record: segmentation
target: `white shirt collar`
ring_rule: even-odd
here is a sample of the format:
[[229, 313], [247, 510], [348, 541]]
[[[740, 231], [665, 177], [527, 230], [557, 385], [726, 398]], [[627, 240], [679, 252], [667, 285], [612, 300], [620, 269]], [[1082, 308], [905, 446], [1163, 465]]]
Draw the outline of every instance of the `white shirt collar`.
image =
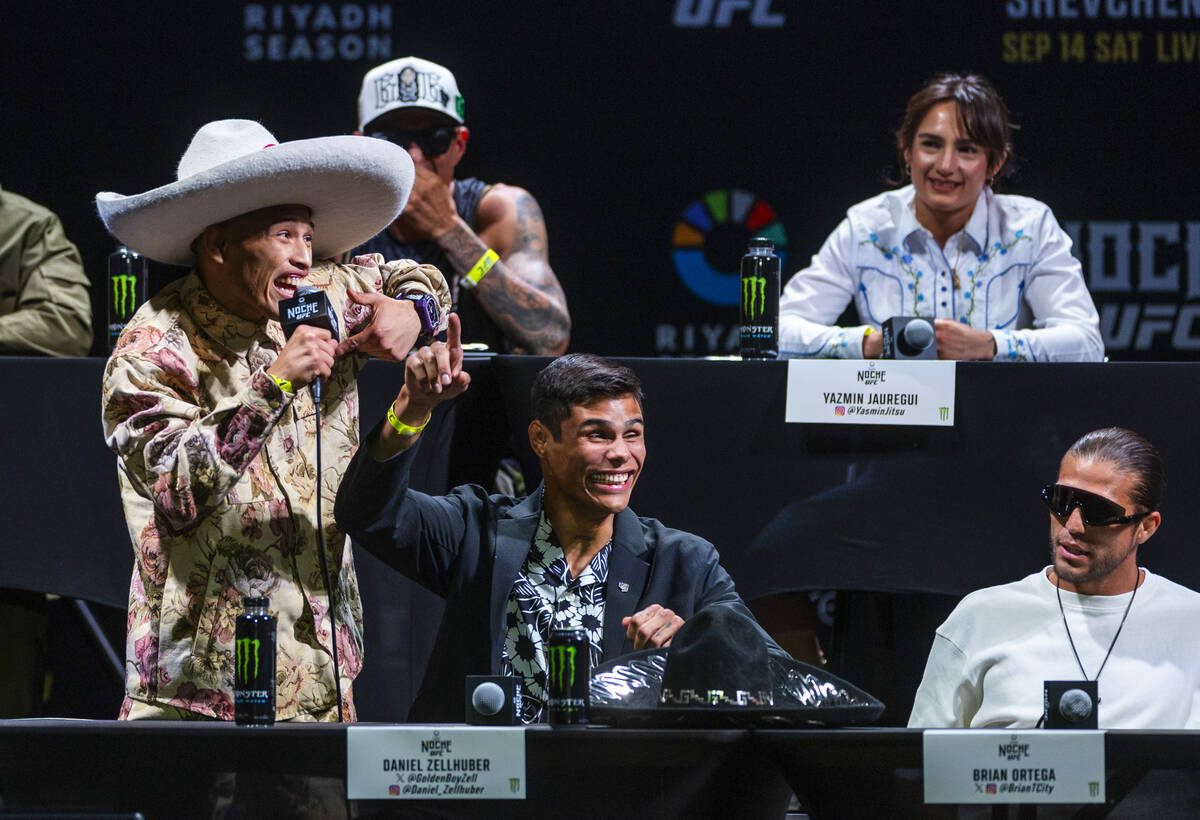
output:
[[[904, 206], [901, 210], [897, 223], [898, 232], [903, 238], [905, 246], [911, 251], [923, 251], [928, 241], [932, 240], [932, 233], [918, 222], [915, 212], [915, 188], [910, 184], [899, 192], [904, 198]], [[984, 186], [979, 195], [971, 215], [962, 232], [965, 236], [964, 250], [972, 250], [978, 254], [986, 250], [988, 238], [988, 198], [993, 195], [989, 187]]]

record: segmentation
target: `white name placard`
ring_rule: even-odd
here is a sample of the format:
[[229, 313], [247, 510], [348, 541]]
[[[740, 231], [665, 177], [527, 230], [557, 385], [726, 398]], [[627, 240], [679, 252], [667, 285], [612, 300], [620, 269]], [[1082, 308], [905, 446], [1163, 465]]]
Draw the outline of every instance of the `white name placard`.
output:
[[787, 422], [849, 424], [872, 424], [953, 426], [955, 403], [955, 361], [877, 360], [793, 360], [788, 361], [787, 396], [785, 418]]
[[405, 725], [401, 726], [351, 726], [347, 728], [347, 798], [384, 800], [391, 799], [526, 799], [525, 731], [523, 727], [486, 727], [431, 725]]
[[926, 730], [923, 734], [925, 803], [972, 804], [1067, 803], [1102, 803], [1106, 800], [1104, 731], [1074, 730], [959, 730]]

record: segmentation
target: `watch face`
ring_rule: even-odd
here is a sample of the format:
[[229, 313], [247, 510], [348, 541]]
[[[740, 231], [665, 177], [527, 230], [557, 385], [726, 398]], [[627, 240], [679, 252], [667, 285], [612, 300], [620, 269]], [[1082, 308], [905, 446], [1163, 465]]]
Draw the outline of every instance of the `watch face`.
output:
[[421, 321], [423, 333], [435, 334], [439, 325], [436, 303], [434, 297], [427, 294], [423, 295], [409, 294], [404, 297], [414, 302], [414, 306]]

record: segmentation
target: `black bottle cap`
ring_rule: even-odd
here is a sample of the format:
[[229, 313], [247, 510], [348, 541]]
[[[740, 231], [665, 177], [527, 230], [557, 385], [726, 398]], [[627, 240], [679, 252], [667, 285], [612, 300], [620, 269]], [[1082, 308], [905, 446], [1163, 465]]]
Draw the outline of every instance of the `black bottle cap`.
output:
[[749, 248], [752, 249], [760, 248], [770, 250], [774, 250], [774, 243], [770, 238], [764, 237], [754, 237], [749, 240]]
[[269, 597], [245, 597], [243, 600], [243, 605], [245, 609], [256, 608], [267, 608], [269, 605]]

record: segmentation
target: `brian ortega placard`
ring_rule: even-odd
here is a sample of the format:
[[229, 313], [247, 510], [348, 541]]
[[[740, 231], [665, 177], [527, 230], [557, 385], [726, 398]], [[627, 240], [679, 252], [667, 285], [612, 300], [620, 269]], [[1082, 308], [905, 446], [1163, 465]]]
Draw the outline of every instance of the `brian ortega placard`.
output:
[[1104, 731], [1072, 730], [953, 730], [926, 730], [923, 734], [924, 800], [930, 804], [1102, 803], [1106, 801]]
[[955, 366], [954, 361], [854, 360], [789, 360], [785, 421], [807, 423], [954, 426]]
[[524, 727], [453, 727], [426, 725], [408, 726], [352, 726], [347, 728], [347, 798], [353, 799], [385, 800], [390, 799], [440, 800], [483, 799], [526, 799]]

